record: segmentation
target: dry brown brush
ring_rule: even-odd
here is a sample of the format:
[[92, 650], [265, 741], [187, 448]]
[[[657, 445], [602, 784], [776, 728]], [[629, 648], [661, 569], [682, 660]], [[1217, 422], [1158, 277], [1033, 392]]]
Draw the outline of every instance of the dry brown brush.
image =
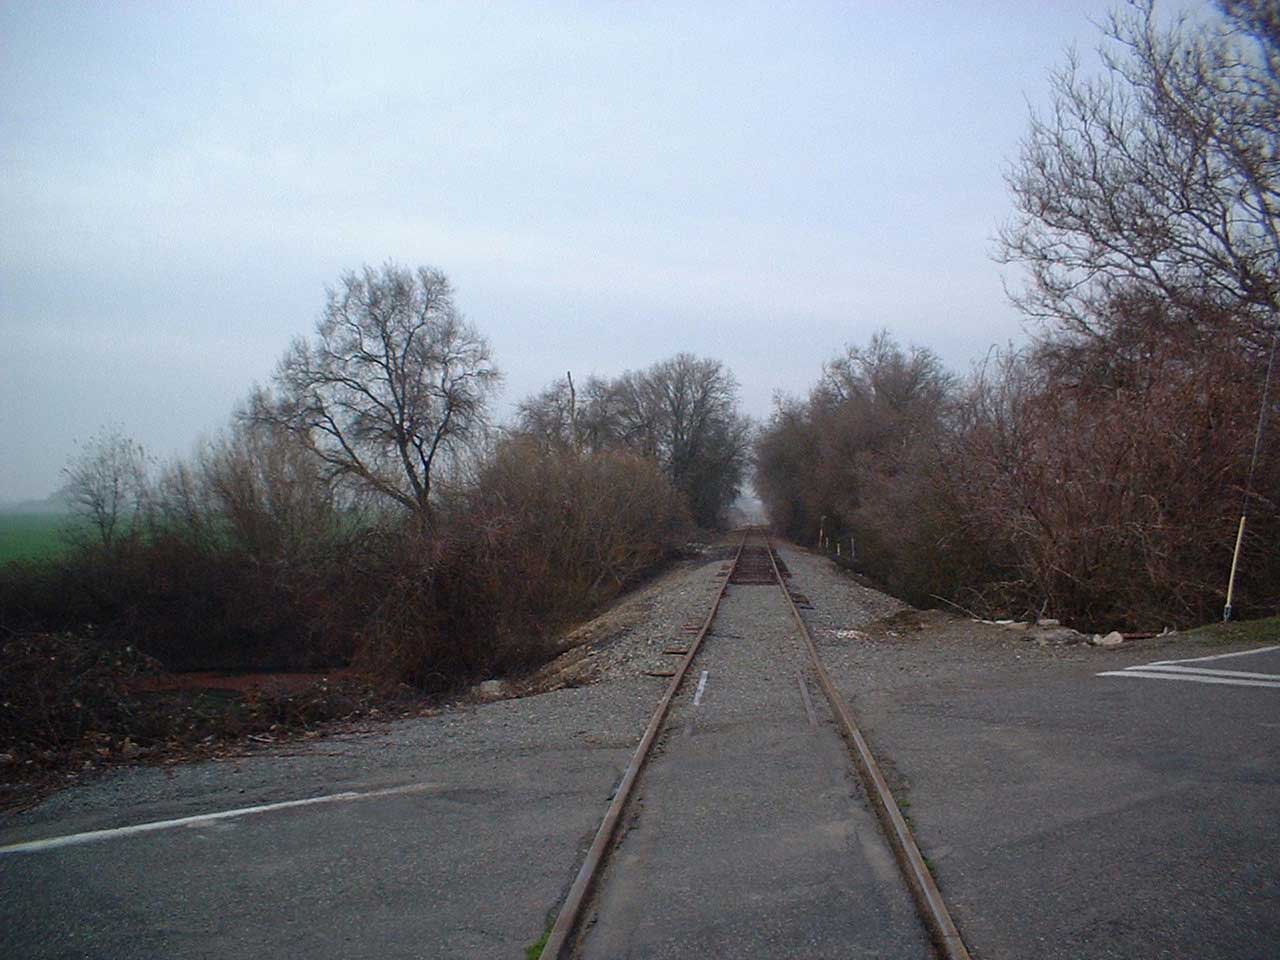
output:
[[[1235, 335], [1238, 327], [1209, 306], [1194, 317], [1166, 303], [1119, 301], [1101, 322], [1108, 336], [1049, 338], [1032, 348], [995, 355], [960, 389], [947, 388], [939, 403], [903, 408], [864, 387], [835, 394], [822, 381], [807, 400], [781, 406], [757, 447], [757, 484], [775, 521], [798, 539], [814, 543], [820, 528], [848, 554], [851, 540], [861, 568], [915, 603], [947, 600], [980, 613], [1023, 616], [1054, 615], [1091, 629], [1144, 629], [1204, 622], [1220, 614], [1260, 406], [1265, 357]], [[1267, 614], [1280, 604], [1280, 459], [1264, 444], [1255, 480], [1235, 604], [1242, 613]], [[1273, 437], [1278, 418], [1274, 401], [1266, 414]]]
[[[973, 528], [989, 531], [1010, 560], [1018, 577], [992, 593], [1007, 605], [1039, 605], [1091, 626], [1144, 628], [1205, 622], [1221, 611], [1259, 409], [1262, 374], [1258, 360], [1230, 337], [1177, 340], [1156, 327], [1124, 351], [1106, 343], [1071, 347], [1058, 343], [1027, 354], [1005, 356], [977, 376], [964, 403], [965, 418], [950, 455], [963, 512]], [[1263, 450], [1238, 588], [1238, 605], [1260, 612], [1274, 609], [1280, 597], [1277, 589], [1280, 465]]]
[[385, 571], [378, 602], [360, 631], [356, 664], [425, 689], [445, 688], [463, 678], [475, 678], [529, 669], [557, 651], [554, 640], [563, 627], [591, 612], [671, 554], [684, 518], [676, 493], [654, 462], [622, 454], [581, 454], [525, 438], [502, 443], [482, 466], [474, 486], [464, 493], [440, 528], [427, 538], [410, 529], [393, 535], [385, 547], [392, 552], [370, 569]]

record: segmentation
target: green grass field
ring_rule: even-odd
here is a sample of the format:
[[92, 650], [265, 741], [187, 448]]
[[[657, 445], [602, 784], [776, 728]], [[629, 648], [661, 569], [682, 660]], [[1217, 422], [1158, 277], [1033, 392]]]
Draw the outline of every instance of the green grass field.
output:
[[45, 513], [0, 513], [0, 563], [16, 560], [40, 560], [56, 556], [66, 550], [66, 543], [61, 533], [69, 520], [65, 514]]

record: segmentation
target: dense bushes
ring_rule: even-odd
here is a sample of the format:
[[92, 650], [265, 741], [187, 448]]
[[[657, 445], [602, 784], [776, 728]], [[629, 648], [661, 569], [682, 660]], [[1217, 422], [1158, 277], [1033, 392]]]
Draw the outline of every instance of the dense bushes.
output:
[[506, 589], [519, 591], [536, 618], [552, 624], [615, 594], [619, 588], [662, 560], [668, 553], [685, 513], [674, 488], [654, 461], [624, 453], [581, 454], [518, 437], [501, 445], [483, 468], [467, 502], [468, 526], [489, 530], [502, 542], [502, 555], [493, 559], [493, 566], [505, 574]]
[[720, 362], [683, 353], [639, 371], [630, 371], [610, 380], [590, 377], [579, 395], [570, 376], [521, 403], [518, 432], [540, 442], [576, 451], [625, 453], [656, 462], [685, 501], [695, 521], [708, 529], [724, 525], [729, 507], [738, 496], [749, 462], [752, 424], [737, 408], [738, 385], [732, 373]]
[[[895, 400], [893, 391], [875, 387], [877, 369], [902, 370], [923, 359], [877, 340], [870, 351], [852, 351], [862, 370], [851, 390], [832, 392], [829, 372], [807, 400], [781, 407], [759, 443], [757, 483], [771, 513], [793, 536], [813, 542], [825, 515], [827, 536], [854, 540], [860, 566], [917, 603], [945, 598], [969, 608], [1015, 615], [1049, 613], [1091, 628], [1143, 628], [1204, 622], [1220, 614], [1261, 398], [1266, 355], [1234, 336], [1235, 325], [1205, 309], [1195, 318], [1165, 303], [1118, 301], [1106, 321], [1106, 336], [1046, 338], [1033, 348], [996, 355], [964, 384], [955, 385], [931, 365], [929, 399]], [[1235, 605], [1260, 614], [1280, 607], [1280, 459], [1264, 447], [1257, 473]], [[1277, 426], [1274, 402], [1266, 416]]]
[[363, 565], [369, 592], [379, 598], [358, 632], [356, 663], [427, 689], [441, 688], [462, 677], [503, 673], [535, 665], [552, 653], [559, 628], [605, 601], [671, 554], [683, 516], [676, 493], [652, 461], [620, 454], [581, 454], [523, 439], [502, 443], [480, 469], [477, 481], [448, 512], [440, 528], [428, 538], [408, 528], [391, 535], [381, 555]]
[[882, 332], [864, 349], [850, 348], [825, 367], [822, 377], [806, 399], [783, 401], [758, 441], [756, 485], [773, 522], [801, 542], [814, 542], [821, 532], [832, 543], [841, 542], [847, 555], [851, 539], [865, 569], [896, 591], [919, 602], [942, 588], [933, 572], [934, 543], [947, 541], [953, 517], [941, 501], [923, 495], [938, 468], [938, 450], [953, 394], [953, 380], [929, 350], [904, 350]]
[[55, 564], [9, 566], [0, 577], [0, 627], [13, 636], [93, 629], [94, 645], [105, 650], [138, 649], [171, 670], [305, 670], [350, 663], [387, 680], [437, 691], [477, 677], [528, 667], [549, 654], [557, 630], [616, 594], [622, 587], [669, 555], [685, 516], [680, 498], [654, 461], [622, 453], [582, 453], [525, 438], [504, 441], [480, 461], [471, 480], [440, 501], [432, 530], [404, 521], [403, 513], [378, 510], [318, 474], [285, 432], [243, 424], [184, 464], [169, 467], [149, 488], [141, 514], [129, 519], [139, 534], [107, 543], [85, 542]]
[[[1079, 356], [1067, 362], [1050, 352], [1008, 358], [1002, 368], [975, 382], [967, 401], [970, 415], [951, 459], [968, 467], [963, 510], [973, 526], [993, 531], [1020, 577], [1014, 592], [1094, 625], [1150, 626], [1202, 622], [1220, 613], [1259, 405], [1262, 374], [1256, 361], [1233, 342], [1182, 344], [1153, 333], [1135, 357], [1108, 352], [1103, 369]], [[1272, 456], [1262, 461], [1238, 589], [1239, 606], [1265, 612], [1280, 603], [1280, 564], [1273, 544], [1280, 542], [1280, 472]]]

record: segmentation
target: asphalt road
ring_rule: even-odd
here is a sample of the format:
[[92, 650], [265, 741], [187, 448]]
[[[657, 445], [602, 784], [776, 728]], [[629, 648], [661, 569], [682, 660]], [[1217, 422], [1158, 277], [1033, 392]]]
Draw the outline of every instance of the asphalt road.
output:
[[[1271, 681], [1222, 673], [1280, 675], [1280, 650], [1212, 660], [1186, 659], [1220, 655], [1224, 649], [1177, 643], [1152, 650], [1041, 649], [1019, 641], [969, 639], [962, 623], [955, 630], [914, 634], [877, 642], [828, 643], [823, 652], [895, 785], [969, 949], [979, 960], [1186, 958], [1269, 960], [1280, 956], [1280, 686], [1237, 685], [1237, 680]], [[821, 611], [838, 605], [840, 590], [823, 588], [802, 557], [787, 557]], [[1188, 674], [1150, 663], [1177, 659], [1182, 670], [1215, 670]]]
[[268, 810], [143, 833], [119, 833], [71, 846], [0, 852], [0, 956], [7, 958], [254, 958], [266, 956], [322, 958], [519, 957], [548, 925], [660, 691], [659, 680], [643, 685], [601, 685], [465, 710], [233, 762], [196, 764], [169, 771], [143, 769], [69, 791], [0, 827], [0, 847], [75, 834], [352, 792], [354, 799]]

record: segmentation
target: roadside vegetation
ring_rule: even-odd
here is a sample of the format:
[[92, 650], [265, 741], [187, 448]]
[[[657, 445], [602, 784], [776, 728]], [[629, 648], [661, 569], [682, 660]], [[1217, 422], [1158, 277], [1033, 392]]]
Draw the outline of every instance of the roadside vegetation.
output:
[[[488, 401], [500, 377], [485, 338], [461, 317], [443, 273], [388, 265], [345, 275], [330, 292], [314, 333], [290, 346], [270, 383], [253, 391], [222, 435], [182, 462], [158, 465], [120, 429], [107, 429], [85, 444], [67, 468], [65, 491], [75, 514], [60, 555], [0, 567], [0, 765], [39, 768], [195, 743], [363, 713], [404, 696], [443, 695], [479, 680], [530, 670], [558, 651], [556, 636], [676, 555], [698, 521], [716, 526], [738, 493], [749, 455], [749, 425], [737, 412], [736, 383], [718, 362], [683, 356], [590, 390], [608, 393], [608, 406], [567, 407], [566, 422], [592, 431], [590, 441], [536, 427], [532, 411], [548, 407], [546, 397], [528, 400], [520, 424], [500, 430], [488, 421]], [[306, 671], [322, 673], [344, 672], [301, 694], [213, 700], [149, 692], [144, 678], [159, 671]]]
[[968, 378], [955, 378], [928, 349], [904, 349], [885, 334], [832, 359], [807, 397], [782, 399], [757, 445], [757, 487], [775, 521], [802, 543], [823, 540], [914, 603], [950, 602], [987, 615], [1057, 617], [1089, 630], [1147, 629], [1203, 623], [1221, 616], [1241, 513], [1247, 513], [1234, 604], [1237, 617], [1280, 611], [1280, 458], [1275, 454], [1280, 392], [1272, 386], [1280, 316], [1280, 37], [1273, 3], [1221, 0], [1214, 14], [1162, 23], [1151, 1], [1128, 6], [1105, 25], [1102, 73], [1089, 76], [1073, 57], [1052, 79], [1055, 102], [1046, 116], [1036, 116], [1007, 176], [1017, 212], [1000, 236], [1000, 259], [1026, 268], [1029, 281], [1015, 296], [1036, 334], [1029, 347], [994, 351]]

